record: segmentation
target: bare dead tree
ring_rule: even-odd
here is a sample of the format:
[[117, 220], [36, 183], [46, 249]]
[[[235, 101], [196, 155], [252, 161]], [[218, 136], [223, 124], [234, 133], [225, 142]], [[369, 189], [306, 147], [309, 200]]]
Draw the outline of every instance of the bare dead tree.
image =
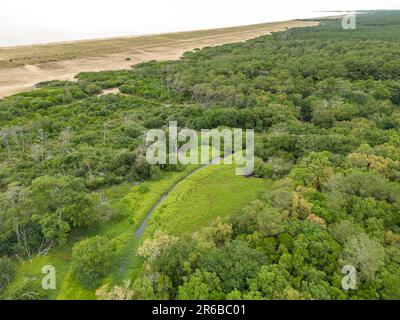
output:
[[4, 144], [5, 144], [7, 151], [8, 157], [8, 159], [11, 163], [12, 159], [12, 153], [9, 141], [9, 135], [7, 131], [5, 130], [0, 130], [0, 137]]
[[42, 167], [44, 170], [44, 148], [45, 134], [43, 129], [39, 129], [39, 135], [41, 151], [41, 159]]
[[12, 128], [11, 129], [10, 133], [14, 143], [18, 151], [20, 161], [23, 157], [23, 142], [20, 140], [24, 140], [23, 139], [19, 137], [23, 135], [23, 130], [21, 127], [17, 126], [16, 126]]
[[38, 249], [37, 255], [38, 257], [45, 256], [47, 255], [50, 250], [54, 245], [54, 241], [52, 238], [50, 241], [46, 240], [43, 236], [41, 244]]
[[106, 132], [109, 127], [110, 124], [107, 120], [103, 125], [103, 144], [105, 147], [106, 143]]
[[68, 147], [69, 147], [72, 136], [72, 130], [71, 132], [70, 128], [66, 128], [60, 133], [59, 140], [61, 144], [61, 169], [63, 173], [64, 176], [65, 174], [65, 159], [68, 153]]

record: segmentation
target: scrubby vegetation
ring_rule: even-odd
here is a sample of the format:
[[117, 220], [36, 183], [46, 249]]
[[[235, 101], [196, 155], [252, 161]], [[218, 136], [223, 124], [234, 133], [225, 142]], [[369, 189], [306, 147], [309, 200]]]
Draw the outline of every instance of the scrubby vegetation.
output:
[[[0, 296], [7, 299], [47, 298], [95, 298], [114, 299], [400, 299], [400, 64], [400, 12], [368, 12], [358, 17], [357, 30], [342, 30], [338, 20], [326, 20], [320, 27], [294, 29], [240, 43], [187, 52], [179, 61], [151, 62], [135, 65], [132, 70], [78, 74], [76, 82], [54, 81], [38, 84], [36, 90], [0, 99]], [[144, 134], [148, 128], [165, 128], [169, 120], [176, 120], [180, 126], [197, 129], [224, 127], [256, 129], [256, 163], [253, 178], [232, 177], [222, 169], [208, 168], [195, 174], [177, 188], [155, 213], [143, 237], [136, 239], [133, 234], [150, 209], [165, 192], [195, 168], [178, 165], [149, 166], [145, 158]], [[61, 265], [63, 283], [56, 295], [36, 289], [41, 258], [48, 264]], [[346, 265], [355, 266], [357, 273], [356, 289], [343, 290], [341, 268]], [[117, 87], [122, 94], [99, 95], [103, 90]], [[214, 189], [219, 198], [213, 199], [210, 194]]]

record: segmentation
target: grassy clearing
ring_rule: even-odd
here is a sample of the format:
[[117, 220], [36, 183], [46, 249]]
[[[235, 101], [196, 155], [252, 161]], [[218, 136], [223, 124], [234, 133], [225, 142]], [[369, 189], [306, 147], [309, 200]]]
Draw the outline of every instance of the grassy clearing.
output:
[[248, 178], [236, 175], [234, 165], [211, 165], [195, 173], [188, 178], [178, 184], [176, 188], [170, 193], [168, 197], [154, 213], [144, 237], [151, 235], [157, 229], [162, 230], [170, 234], [179, 235], [196, 231], [201, 227], [207, 225], [216, 218], [238, 213], [244, 206], [255, 198], [258, 191], [272, 186], [272, 182], [268, 180], [254, 178], [252, 177]]

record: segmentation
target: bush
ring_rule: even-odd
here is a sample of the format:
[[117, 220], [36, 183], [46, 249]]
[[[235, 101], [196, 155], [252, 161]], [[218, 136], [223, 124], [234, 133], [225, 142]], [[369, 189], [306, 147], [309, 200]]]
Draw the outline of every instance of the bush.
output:
[[101, 280], [111, 269], [111, 259], [113, 251], [113, 245], [106, 237], [96, 236], [95, 237], [84, 240], [74, 246], [72, 254], [72, 264], [71, 266], [74, 277], [84, 286], [90, 288], [95, 288], [100, 284]]
[[32, 219], [41, 226], [41, 231], [47, 240], [55, 240], [60, 243], [64, 243], [69, 232], [73, 228], [89, 225], [95, 218], [95, 214], [93, 210], [92, 205], [87, 195], [87, 190], [82, 179], [71, 176], [56, 177], [50, 176], [43, 176], [34, 180], [29, 189], [29, 199], [28, 197], [24, 206], [33, 212]]
[[157, 166], [151, 166], [149, 171], [151, 179], [151, 180], [155, 181], [160, 179], [162, 177], [162, 173], [160, 168]]
[[254, 164], [254, 168], [253, 172], [254, 176], [261, 178], [268, 178], [272, 176], [272, 168], [265, 163], [264, 163], [262, 159], [258, 158], [255, 158]]
[[150, 191], [150, 187], [149, 187], [148, 183], [141, 183], [138, 187], [138, 191], [143, 194], [148, 192]]
[[147, 179], [149, 176], [149, 171], [150, 167], [147, 161], [145, 156], [141, 155], [140, 155], [135, 159], [134, 166], [134, 170], [137, 176], [141, 179]]
[[98, 94], [102, 92], [102, 88], [99, 86], [93, 83], [81, 82], [79, 83], [82, 90], [86, 93], [90, 95], [93, 95]]

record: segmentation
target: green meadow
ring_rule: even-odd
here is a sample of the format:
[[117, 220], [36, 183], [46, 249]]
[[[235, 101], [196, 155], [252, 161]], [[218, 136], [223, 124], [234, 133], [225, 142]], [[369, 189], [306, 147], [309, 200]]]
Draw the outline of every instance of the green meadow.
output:
[[154, 213], [147, 230], [146, 235], [150, 235], [154, 230], [162, 230], [169, 234], [176, 235], [182, 235], [186, 233], [190, 233], [210, 224], [214, 220], [219, 217], [224, 217], [228, 215], [236, 214], [247, 204], [256, 198], [258, 191], [267, 189], [272, 187], [272, 181], [268, 180], [251, 177], [245, 177], [236, 175], [234, 165], [211, 165], [196, 172], [188, 178], [178, 184], [161, 205]]

